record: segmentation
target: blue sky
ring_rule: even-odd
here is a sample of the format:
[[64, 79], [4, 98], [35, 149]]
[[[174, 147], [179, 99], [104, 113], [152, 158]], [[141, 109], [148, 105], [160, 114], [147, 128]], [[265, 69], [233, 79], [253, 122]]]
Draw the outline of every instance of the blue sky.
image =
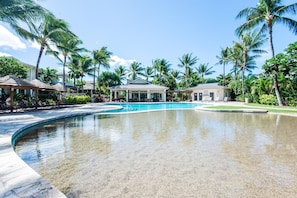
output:
[[[222, 66], [215, 64], [219, 61], [216, 57], [220, 52], [221, 48], [232, 46], [232, 42], [239, 40], [233, 31], [245, 20], [236, 20], [235, 16], [244, 8], [257, 5], [258, 0], [250, 0], [240, 1], [236, 0], [216, 1], [184, 0], [186, 1], [158, 0], [111, 0], [107, 1], [99, 0], [85, 0], [78, 3], [70, 0], [47, 0], [40, 3], [54, 13], [57, 18], [62, 18], [70, 24], [71, 29], [84, 43], [82, 46], [92, 51], [107, 45], [108, 50], [112, 52], [114, 61], [110, 70], [112, 71], [115, 66], [119, 64], [125, 65], [127, 69], [133, 60], [142, 63], [142, 67], [151, 66], [152, 60], [159, 58], [164, 58], [172, 64], [172, 69], [183, 70], [177, 66], [179, 62], [178, 58], [187, 53], [191, 53], [199, 59], [196, 65], [197, 68], [200, 63], [209, 63], [209, 66], [214, 66], [215, 73], [209, 77], [215, 77], [222, 73]], [[37, 46], [22, 39], [17, 39], [14, 33], [7, 24], [0, 23], [0, 54], [11, 55], [26, 63], [36, 65], [39, 50]], [[274, 41], [276, 53], [282, 52], [289, 44], [296, 41], [296, 36], [285, 27], [281, 25], [276, 25], [274, 31]], [[41, 68], [51, 67], [61, 71], [61, 66], [55, 58], [43, 55], [41, 62]], [[261, 67], [264, 61], [270, 55], [268, 54], [260, 58], [257, 62], [258, 69], [254, 70], [254, 74], [261, 72]], [[284, 0], [283, 4], [291, 4], [296, 2], [291, 0]], [[262, 48], [269, 50], [268, 42]], [[226, 72], [229, 72], [231, 66], [226, 68]]]

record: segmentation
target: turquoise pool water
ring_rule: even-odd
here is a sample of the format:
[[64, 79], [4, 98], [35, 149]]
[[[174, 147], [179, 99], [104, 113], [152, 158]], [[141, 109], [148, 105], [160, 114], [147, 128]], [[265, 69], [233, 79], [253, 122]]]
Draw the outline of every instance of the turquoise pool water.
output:
[[[172, 102], [169, 102], [165, 103], [124, 103], [126, 104], [119, 103], [115, 104], [123, 107], [123, 108], [119, 110], [117, 110], [107, 111], [110, 113], [118, 113], [137, 112], [145, 111], [164, 110], [168, 110], [187, 109], [193, 109], [198, 106], [202, 106], [202, 104], [194, 103], [182, 103]], [[114, 104], [109, 104], [112, 105], [116, 105]]]

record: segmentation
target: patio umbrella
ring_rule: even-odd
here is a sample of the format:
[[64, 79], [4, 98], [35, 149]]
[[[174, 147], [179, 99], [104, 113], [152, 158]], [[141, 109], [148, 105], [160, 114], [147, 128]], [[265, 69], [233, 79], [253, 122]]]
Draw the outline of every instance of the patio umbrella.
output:
[[23, 79], [21, 79], [15, 76], [11, 75], [6, 75], [8, 76], [0, 77], [0, 88], [3, 88], [10, 89], [10, 111], [13, 112], [13, 93], [15, 89], [38, 89], [38, 88], [29, 82]]

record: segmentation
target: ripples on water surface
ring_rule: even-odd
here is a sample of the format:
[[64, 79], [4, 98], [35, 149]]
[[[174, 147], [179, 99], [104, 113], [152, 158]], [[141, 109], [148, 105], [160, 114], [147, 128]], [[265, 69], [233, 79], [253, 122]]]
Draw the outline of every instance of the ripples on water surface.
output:
[[44, 177], [68, 196], [91, 197], [235, 197], [295, 197], [297, 193], [297, 137], [296, 133], [297, 125], [296, 118], [266, 114], [217, 113], [213, 112], [202, 112], [191, 110], [172, 110], [130, 114], [104, 115], [91, 115], [64, 120], [49, 124], [33, 131], [18, 141], [15, 149], [19, 156]]

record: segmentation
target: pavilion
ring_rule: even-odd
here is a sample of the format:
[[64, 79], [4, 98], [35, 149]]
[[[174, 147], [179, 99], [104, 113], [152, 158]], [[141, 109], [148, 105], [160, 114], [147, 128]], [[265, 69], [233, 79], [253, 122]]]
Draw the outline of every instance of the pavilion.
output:
[[127, 84], [110, 87], [110, 101], [117, 101], [136, 102], [166, 102], [166, 91], [170, 88], [166, 87], [157, 85], [149, 83], [149, 82], [139, 78], [138, 79], [132, 80], [127, 80]]

